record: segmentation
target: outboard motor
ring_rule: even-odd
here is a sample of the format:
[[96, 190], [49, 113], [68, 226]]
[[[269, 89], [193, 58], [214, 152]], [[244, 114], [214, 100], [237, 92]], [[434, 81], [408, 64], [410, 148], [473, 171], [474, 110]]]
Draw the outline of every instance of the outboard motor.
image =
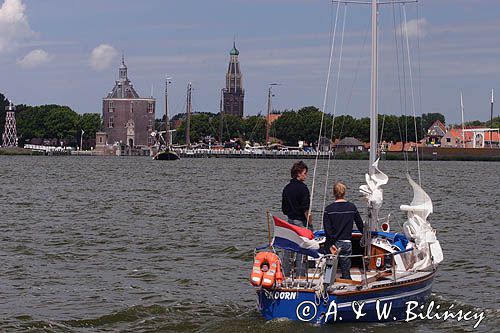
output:
[[326, 289], [335, 282], [338, 262], [338, 253], [333, 256], [333, 259], [330, 255], [326, 260], [325, 266], [325, 270], [323, 282], [324, 288]]

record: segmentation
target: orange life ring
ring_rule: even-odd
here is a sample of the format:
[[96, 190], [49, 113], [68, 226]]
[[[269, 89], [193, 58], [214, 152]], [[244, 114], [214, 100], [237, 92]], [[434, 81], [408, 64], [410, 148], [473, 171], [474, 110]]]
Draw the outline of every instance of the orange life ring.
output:
[[255, 286], [261, 286], [265, 288], [270, 288], [274, 285], [275, 281], [280, 283], [283, 281], [283, 277], [280, 260], [276, 254], [272, 252], [260, 252], [255, 255], [254, 263], [250, 279], [251, 284]]

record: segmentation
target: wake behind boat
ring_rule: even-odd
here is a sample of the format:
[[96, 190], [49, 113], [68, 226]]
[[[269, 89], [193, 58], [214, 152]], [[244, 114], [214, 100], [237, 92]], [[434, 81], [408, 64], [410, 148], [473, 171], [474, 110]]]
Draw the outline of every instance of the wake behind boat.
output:
[[[321, 230], [316, 232], [290, 224], [275, 216], [271, 217], [274, 223], [274, 238], [270, 237], [270, 219], [268, 215], [269, 244], [256, 249], [250, 282], [257, 290], [259, 311], [267, 319], [283, 318], [319, 324], [362, 321], [371, 322], [404, 320], [412, 310], [418, 313], [418, 307], [428, 300], [439, 263], [443, 260], [443, 254], [434, 230], [426, 218], [433, 212], [432, 200], [422, 188], [408, 175], [408, 180], [413, 190], [413, 199], [410, 204], [401, 204], [400, 209], [407, 213], [408, 220], [404, 223], [402, 233], [390, 232], [389, 218], [379, 219], [379, 211], [383, 202], [382, 186], [390, 180], [378, 167], [377, 76], [377, 22], [378, 4], [376, 0], [372, 0], [372, 50], [370, 132], [370, 153], [369, 172], [366, 176], [366, 184], [359, 188], [365, 197], [370, 211], [362, 233], [353, 231], [352, 235], [351, 274], [352, 280], [342, 279], [337, 269], [342, 253], [332, 253], [324, 248], [325, 232]], [[307, 255], [307, 266], [305, 276], [298, 276], [296, 269], [286, 272], [281, 267], [285, 260], [280, 249]]]

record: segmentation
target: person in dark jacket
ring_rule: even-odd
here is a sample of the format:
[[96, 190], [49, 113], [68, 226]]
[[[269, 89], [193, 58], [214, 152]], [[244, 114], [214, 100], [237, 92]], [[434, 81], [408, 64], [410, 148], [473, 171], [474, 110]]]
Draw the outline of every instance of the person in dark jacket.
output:
[[[308, 187], [304, 182], [307, 177], [308, 167], [304, 162], [300, 161], [293, 164], [290, 172], [291, 174], [291, 180], [284, 188], [282, 194], [282, 212], [288, 217], [288, 223], [302, 227], [307, 227], [313, 229], [309, 207], [310, 203], [310, 193]], [[306, 266], [304, 255], [298, 254], [296, 256], [296, 276], [305, 276]], [[287, 250], [284, 252], [283, 269], [286, 275], [290, 274], [292, 266], [292, 252]]]
[[348, 256], [352, 255], [352, 245], [351, 240], [352, 236], [353, 224], [355, 223], [359, 231], [363, 232], [364, 225], [356, 206], [352, 203], [345, 200], [346, 187], [343, 183], [337, 182], [334, 186], [333, 192], [334, 192], [335, 201], [325, 208], [323, 219], [324, 230], [326, 235], [325, 248], [332, 252], [339, 251], [340, 256], [339, 261], [343, 279], [351, 279], [350, 271], [351, 265], [351, 260], [341, 256]]

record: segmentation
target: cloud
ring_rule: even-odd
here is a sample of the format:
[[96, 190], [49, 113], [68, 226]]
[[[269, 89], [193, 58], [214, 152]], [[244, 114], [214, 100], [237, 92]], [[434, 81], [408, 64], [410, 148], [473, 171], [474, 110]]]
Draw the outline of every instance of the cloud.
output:
[[28, 69], [38, 67], [47, 63], [51, 61], [52, 57], [51, 55], [50, 55], [45, 51], [41, 49], [37, 49], [32, 51], [26, 55], [21, 59], [17, 61], [17, 63], [20, 67]]
[[0, 8], [0, 53], [6, 52], [10, 49], [17, 47], [18, 42], [25, 39], [37, 35], [31, 29], [26, 15], [24, 13], [26, 7], [21, 0], [5, 0]]
[[90, 64], [93, 69], [98, 71], [103, 70], [109, 67], [114, 59], [118, 54], [117, 50], [110, 45], [106, 44], [101, 44], [92, 50], [90, 60]]
[[[416, 37], [424, 37], [426, 33], [427, 20], [424, 18], [419, 18], [421, 19], [417, 19], [411, 20], [406, 23], [406, 27], [408, 35], [409, 38]], [[405, 33], [405, 27], [403, 23], [398, 29], [398, 34], [400, 35]]]

